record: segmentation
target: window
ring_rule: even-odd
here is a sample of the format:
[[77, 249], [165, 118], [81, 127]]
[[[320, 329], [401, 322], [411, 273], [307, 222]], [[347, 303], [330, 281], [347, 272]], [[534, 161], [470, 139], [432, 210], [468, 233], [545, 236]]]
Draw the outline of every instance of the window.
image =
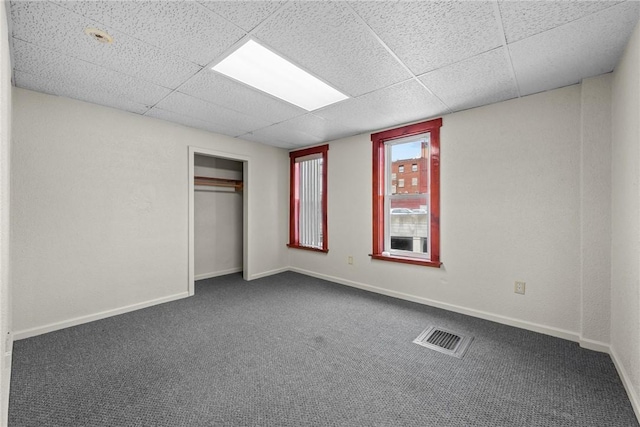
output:
[[290, 234], [288, 247], [328, 252], [327, 221], [327, 162], [328, 145], [290, 152]]
[[[440, 148], [439, 132], [442, 125], [442, 118], [377, 133], [371, 136], [373, 147], [373, 249], [372, 258], [390, 261], [437, 267], [441, 266], [439, 244], [440, 237], [439, 224], [439, 182]], [[391, 183], [391, 175], [394, 165], [409, 160], [415, 167], [415, 172], [419, 175], [412, 179], [412, 186], [418, 187], [409, 192], [398, 192]], [[397, 214], [402, 208], [411, 212], [403, 215]]]
[[412, 163], [412, 172], [417, 172], [418, 170], [418, 166], [415, 162], [413, 165]]
[[399, 173], [404, 173], [404, 165], [400, 165], [399, 168]]
[[398, 187], [403, 188], [404, 186], [404, 179], [399, 179], [398, 182]]

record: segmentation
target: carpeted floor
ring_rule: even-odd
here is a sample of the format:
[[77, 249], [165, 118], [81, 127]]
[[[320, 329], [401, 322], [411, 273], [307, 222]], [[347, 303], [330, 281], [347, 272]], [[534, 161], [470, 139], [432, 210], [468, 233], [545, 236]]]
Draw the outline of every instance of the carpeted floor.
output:
[[[194, 297], [15, 342], [10, 401], [10, 427], [27, 426], [444, 426], [639, 426], [609, 355], [582, 349], [575, 343], [421, 305], [382, 296], [293, 273], [284, 273], [247, 283], [237, 274], [198, 282]], [[459, 359], [411, 343], [430, 324], [475, 336], [464, 358]]]

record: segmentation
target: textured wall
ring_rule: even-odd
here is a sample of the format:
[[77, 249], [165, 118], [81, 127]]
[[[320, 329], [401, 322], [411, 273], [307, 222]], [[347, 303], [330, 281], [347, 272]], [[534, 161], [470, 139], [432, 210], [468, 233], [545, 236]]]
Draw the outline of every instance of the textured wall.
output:
[[607, 74], [602, 76], [586, 79], [582, 83], [582, 104], [581, 127], [582, 131], [581, 168], [581, 189], [580, 193], [581, 211], [581, 279], [582, 283], [581, 338], [595, 342], [609, 344], [610, 340], [611, 270], [611, 84], [612, 74]]
[[285, 246], [287, 227], [287, 192], [288, 156], [286, 151], [69, 99], [15, 89], [12, 167], [12, 256], [14, 300], [14, 330], [20, 332], [32, 329], [37, 331], [91, 316], [186, 293], [188, 288], [188, 145], [249, 157], [252, 165], [248, 193], [251, 206], [261, 206], [260, 213], [249, 216], [249, 229], [260, 230], [250, 235], [249, 253], [251, 273], [258, 274], [286, 267]]
[[[220, 188], [202, 187], [203, 190], [196, 189], [194, 196], [194, 222], [195, 275], [196, 279], [215, 276], [233, 271], [242, 271], [243, 251], [243, 232], [242, 228], [243, 216], [242, 192], [238, 192], [228, 188]], [[242, 162], [197, 155], [195, 159], [195, 175], [227, 179], [243, 180]]]
[[[441, 138], [441, 256], [444, 266], [438, 269], [371, 260], [368, 255], [371, 251], [371, 143], [368, 134], [332, 142], [329, 152], [329, 254], [319, 254], [289, 249], [290, 264], [295, 268], [357, 286], [375, 287], [384, 292], [435, 302], [442, 306], [536, 329], [541, 326], [562, 336], [577, 338], [580, 319], [580, 87], [578, 85], [444, 116]], [[515, 280], [527, 282], [526, 296], [514, 294]], [[347, 265], [347, 256], [354, 256], [354, 265]]]
[[640, 25], [635, 31], [620, 63], [614, 72], [612, 87], [612, 139], [613, 143], [612, 158], [612, 246], [611, 347], [620, 368], [626, 373], [626, 385], [631, 388], [632, 400], [635, 404], [636, 414], [640, 415], [640, 244], [640, 49]]
[[7, 422], [12, 343], [10, 334], [11, 328], [11, 317], [12, 309], [10, 300], [9, 269], [9, 184], [10, 170], [9, 166], [11, 123], [11, 65], [9, 59], [9, 53], [8, 38], [3, 35], [8, 34], [5, 5], [0, 4], [0, 32], [3, 36], [0, 41], [0, 356], [2, 360], [0, 364], [0, 426], [5, 426]]

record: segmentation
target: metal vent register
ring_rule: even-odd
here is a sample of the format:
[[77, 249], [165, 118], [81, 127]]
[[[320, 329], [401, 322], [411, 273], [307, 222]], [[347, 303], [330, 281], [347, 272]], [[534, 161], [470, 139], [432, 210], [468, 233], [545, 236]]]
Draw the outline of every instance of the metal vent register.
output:
[[421, 333], [413, 342], [414, 343], [440, 352], [454, 356], [458, 358], [462, 358], [468, 347], [471, 343], [474, 337], [467, 337], [457, 333], [440, 328], [430, 326]]

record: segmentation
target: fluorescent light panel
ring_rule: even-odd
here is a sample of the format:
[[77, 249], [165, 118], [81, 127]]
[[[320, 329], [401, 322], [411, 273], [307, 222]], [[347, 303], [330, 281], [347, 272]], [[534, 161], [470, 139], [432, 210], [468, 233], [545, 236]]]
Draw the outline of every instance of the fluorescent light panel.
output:
[[250, 40], [211, 69], [307, 110], [312, 111], [348, 98], [348, 97], [325, 83], [259, 44], [253, 40]]

